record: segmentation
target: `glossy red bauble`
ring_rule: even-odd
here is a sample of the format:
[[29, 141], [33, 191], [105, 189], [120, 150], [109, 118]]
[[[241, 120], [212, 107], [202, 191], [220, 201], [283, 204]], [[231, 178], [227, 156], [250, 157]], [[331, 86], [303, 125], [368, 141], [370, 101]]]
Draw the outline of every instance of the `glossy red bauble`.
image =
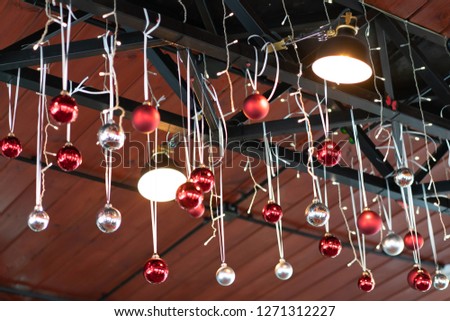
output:
[[269, 112], [270, 105], [267, 98], [257, 92], [255, 92], [247, 97], [244, 101], [243, 107], [243, 111], [246, 117], [252, 120], [261, 120], [266, 117]]
[[76, 147], [69, 143], [68, 143], [60, 149], [59, 150], [57, 154], [57, 163], [60, 168], [65, 171], [71, 171], [75, 170], [81, 165], [82, 161], [82, 156], [78, 149]]
[[415, 289], [414, 282], [414, 280], [418, 273], [419, 269], [417, 266], [414, 266], [407, 275], [407, 280], [408, 284], [411, 288]]
[[78, 115], [78, 107], [75, 99], [70, 96], [66, 93], [62, 92], [61, 95], [54, 97], [51, 101], [48, 107], [48, 111], [53, 120], [60, 124], [65, 124], [73, 122], [77, 119]]
[[317, 147], [315, 155], [317, 159], [321, 164], [325, 166], [330, 167], [334, 166], [339, 163], [342, 153], [340, 148], [338, 144], [328, 139], [324, 141]]
[[1, 140], [1, 151], [3, 156], [10, 158], [15, 158], [19, 156], [22, 151], [22, 146], [20, 140], [13, 135], [14, 134], [9, 134], [8, 136]]
[[155, 254], [153, 257], [148, 260], [145, 264], [143, 272], [145, 278], [149, 283], [153, 284], [157, 284], [162, 283], [167, 279], [169, 272], [168, 267], [165, 261]]
[[328, 257], [333, 258], [337, 257], [340, 253], [342, 249], [342, 245], [339, 239], [333, 235], [328, 233], [324, 235], [324, 237], [320, 240], [319, 247], [320, 253], [324, 256]]
[[186, 210], [190, 210], [195, 208], [199, 206], [203, 201], [203, 193], [199, 185], [193, 182], [189, 181], [179, 186], [177, 190], [176, 195], [176, 199], [181, 208]]
[[135, 108], [132, 115], [132, 124], [135, 129], [140, 132], [145, 133], [150, 133], [157, 129], [159, 125], [160, 121], [160, 114], [157, 108], [151, 105], [150, 102], [144, 102], [143, 104]]
[[367, 292], [371, 292], [375, 287], [375, 281], [371, 275], [371, 274], [367, 272], [363, 272], [362, 276], [358, 279], [358, 286], [362, 291]]
[[190, 178], [193, 182], [198, 184], [204, 193], [207, 193], [211, 191], [214, 185], [214, 175], [211, 170], [206, 167], [202, 166], [193, 170], [190, 176]]
[[382, 220], [380, 216], [375, 212], [367, 208], [363, 210], [363, 212], [358, 216], [357, 221], [357, 226], [360, 232], [366, 235], [372, 235], [380, 231], [380, 230], [382, 226]]
[[416, 236], [416, 232], [414, 231], [409, 231], [404, 237], [404, 241], [405, 247], [409, 249], [410, 250], [420, 249], [422, 248], [424, 244], [424, 240], [423, 236], [419, 233], [417, 231], [417, 238]]
[[202, 202], [200, 205], [194, 208], [187, 211], [193, 218], [198, 218], [202, 217], [205, 211], [205, 207]]
[[283, 215], [283, 214], [281, 206], [273, 202], [268, 202], [264, 207], [262, 211], [262, 214], [265, 221], [271, 223], [275, 223], [281, 219]]
[[414, 288], [419, 291], [424, 292], [428, 291], [431, 288], [432, 284], [432, 279], [429, 273], [425, 271], [422, 269], [423, 270], [419, 270], [414, 278], [413, 282], [414, 284]]

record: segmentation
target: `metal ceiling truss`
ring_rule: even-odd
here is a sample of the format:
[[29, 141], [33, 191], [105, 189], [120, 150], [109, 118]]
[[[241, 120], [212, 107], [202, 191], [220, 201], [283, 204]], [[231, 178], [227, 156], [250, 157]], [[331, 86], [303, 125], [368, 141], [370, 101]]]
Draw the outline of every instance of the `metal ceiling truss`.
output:
[[[213, 32], [212, 23], [206, 22], [207, 7], [204, 1], [203, 21], [208, 31], [185, 24], [168, 17], [162, 17], [160, 25], [152, 34], [155, 38], [150, 44], [157, 46], [171, 44], [187, 48], [221, 61], [226, 61], [226, 55], [224, 39]], [[344, 90], [340, 88], [327, 88], [328, 99], [360, 109], [355, 114], [358, 123], [374, 121], [382, 112], [384, 121], [399, 122], [411, 128], [422, 129], [423, 123], [419, 109], [400, 103], [396, 111], [382, 106], [375, 101], [378, 97], [374, 93], [359, 87], [353, 86]], [[9, 82], [15, 79], [16, 68], [22, 67], [22, 76], [21, 85], [27, 89], [37, 91], [39, 87], [37, 71], [24, 67], [38, 64], [39, 60], [36, 52], [31, 52], [30, 49], [16, 50], [24, 43], [10, 46], [13, 51], [0, 52], [0, 81]], [[121, 50], [140, 48], [142, 44], [142, 34], [145, 24], [143, 9], [124, 0], [117, 0], [117, 17], [121, 26], [133, 31], [118, 36], [122, 43]], [[239, 150], [242, 154], [252, 157], [264, 158], [264, 147], [260, 142], [248, 141], [249, 137], [255, 138], [262, 137], [261, 125], [256, 124], [232, 127], [230, 122], [229, 130], [230, 136], [239, 140], [230, 141], [228, 148], [232, 150]], [[255, 63], [253, 48], [248, 44], [240, 42], [229, 47], [231, 65], [242, 71]], [[103, 44], [96, 38], [71, 43], [70, 59], [97, 55], [103, 52]], [[73, 6], [91, 15], [100, 16], [113, 10], [111, 0], [71, 0]], [[393, 171], [389, 164], [380, 164], [380, 155], [376, 153], [373, 142], [361, 130], [360, 137], [365, 154], [384, 177]], [[436, 115], [424, 112], [425, 122], [434, 124], [427, 129], [427, 134], [443, 139], [450, 139], [450, 124]], [[340, 167], [327, 168], [327, 178], [358, 188], [358, 172], [350, 168]], [[271, 146], [279, 149], [279, 154], [284, 159], [283, 166], [306, 172], [305, 154], [277, 146]], [[298, 66], [288, 61], [280, 61], [279, 75], [285, 92], [290, 86], [296, 88], [298, 80]], [[238, 9], [239, 1], [227, 0], [227, 5], [236, 6], [236, 13], [242, 24], [251, 30], [267, 31], [244, 5]], [[265, 123], [273, 135], [277, 134], [281, 135], [302, 131], [302, 127], [296, 123], [297, 119], [287, 119]], [[172, 78], [169, 83], [173, 89], [174, 69], [166, 66], [174, 63], [172, 59], [163, 59], [162, 53], [156, 55], [157, 49], [149, 49], [150, 60], [156, 65], [160, 59], [160, 68], [167, 68], [161, 74], [166, 80]], [[92, 96], [77, 92], [76, 97], [81, 105], [99, 110], [108, 106], [107, 96]], [[385, 179], [365, 173], [366, 191], [386, 196]], [[170, 126], [181, 129], [186, 121], [180, 116], [160, 109], [163, 131]], [[300, 80], [300, 85], [305, 95], [317, 93], [322, 96], [325, 90], [324, 85], [303, 76]], [[61, 80], [57, 77], [49, 75], [47, 79], [47, 94], [52, 95], [59, 95]], [[331, 117], [331, 127], [349, 126], [348, 112], [343, 111]], [[47, 63], [61, 60], [60, 49], [55, 46], [47, 46], [45, 54]], [[428, 74], [428, 84], [443, 97], [448, 94], [436, 78]], [[269, 80], [275, 78], [276, 69], [274, 61], [270, 56], [264, 75]], [[132, 110], [140, 103], [120, 97], [121, 105], [128, 111]], [[390, 186], [392, 199], [401, 199], [400, 189], [391, 181]], [[439, 200], [443, 212], [450, 214], [450, 201], [442, 196]], [[356, 1], [336, 1], [353, 9], [362, 5]], [[448, 182], [437, 182], [438, 192], [447, 192]], [[392, 26], [382, 16], [376, 19], [384, 28]], [[419, 193], [414, 200], [416, 205], [424, 206], [425, 202]], [[156, 21], [158, 13], [149, 11], [150, 21]], [[319, 120], [312, 116], [311, 118], [314, 128], [320, 125]], [[436, 210], [435, 199], [428, 199], [429, 206]], [[323, 168], [317, 167], [315, 173], [323, 178]], [[395, 41], [402, 41], [400, 31], [396, 30]], [[176, 93], [182, 96], [179, 89], [178, 76], [176, 76]], [[443, 157], [445, 150], [443, 146], [435, 155]], [[211, 118], [215, 113], [209, 105], [204, 109], [209, 109]], [[417, 185], [414, 190], [418, 190], [421, 185]], [[428, 73], [434, 74], [429, 68]]]

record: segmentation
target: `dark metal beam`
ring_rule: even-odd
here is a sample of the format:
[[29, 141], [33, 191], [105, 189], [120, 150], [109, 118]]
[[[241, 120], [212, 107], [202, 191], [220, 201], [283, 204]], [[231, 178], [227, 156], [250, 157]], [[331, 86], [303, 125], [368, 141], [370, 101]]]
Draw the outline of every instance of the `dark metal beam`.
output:
[[[190, 26], [174, 19], [167, 17], [162, 17], [160, 26], [152, 33], [156, 38], [163, 39], [205, 54], [219, 60], [225, 61], [227, 57], [223, 38], [198, 28]], [[353, 88], [349, 93], [338, 88], [328, 88], [328, 97], [363, 110], [373, 113], [380, 113], [380, 106], [373, 100], [378, 98], [375, 93], [359, 88]], [[119, 22], [135, 30], [143, 30], [145, 23], [145, 19], [142, 8], [121, 0], [117, 0], [117, 14]], [[383, 116], [385, 120], [396, 120], [413, 128], [422, 128], [422, 119], [419, 111], [415, 108], [400, 104], [396, 113], [388, 108], [383, 108]], [[232, 64], [244, 71], [248, 63], [253, 64], [255, 59], [253, 48], [245, 43], [239, 43], [230, 47], [230, 60]], [[109, 0], [71, 0], [74, 7], [99, 15], [113, 11], [112, 4]], [[425, 121], [435, 124], [427, 129], [428, 134], [450, 140], [450, 123], [446, 122], [438, 117], [424, 111]], [[286, 61], [280, 61], [280, 81], [297, 86], [297, 74], [298, 66]], [[323, 84], [301, 77], [300, 84], [304, 91], [323, 95], [325, 91]], [[270, 58], [264, 74], [274, 80], [277, 69], [272, 56]], [[158, 17], [157, 13], [149, 11], [150, 20], [155, 21]]]
[[237, 18], [247, 31], [253, 34], [261, 36], [272, 42], [276, 42], [282, 38], [276, 35], [275, 35], [267, 28], [263, 22], [254, 11], [252, 7], [244, 0], [225, 0], [226, 6], [234, 13]]
[[415, 181], [416, 183], [420, 183], [428, 174], [428, 170], [431, 170], [448, 151], [449, 151], [446, 142], [442, 142], [444, 143], [441, 143], [433, 154], [433, 155], [434, 156], [429, 158], [429, 162], [430, 168], [428, 168], [428, 163], [426, 160], [422, 165], [422, 167], [427, 169], [427, 171], [426, 171], [421, 168], [418, 169], [414, 175]]
[[[425, 184], [420, 184], [414, 185], [411, 187], [413, 196], [414, 195], [421, 196], [423, 196], [423, 191], [422, 186], [425, 186], [426, 195], [429, 196], [435, 196], [435, 191], [432, 187], [429, 191], [428, 188], [429, 183], [423, 183]], [[440, 181], [434, 182], [436, 190], [436, 194], [437, 193], [439, 198], [441, 198], [443, 193], [445, 195], [449, 193], [450, 193], [450, 180], [446, 180], [448, 181]]]
[[195, 0], [195, 3], [200, 14], [205, 29], [214, 34], [218, 34], [216, 29], [208, 7], [207, 2], [206, 0]]
[[378, 24], [375, 24], [376, 29], [377, 41], [378, 45], [380, 48], [380, 59], [382, 72], [382, 76], [384, 79], [384, 85], [385, 93], [389, 95], [394, 100], [395, 94], [392, 79], [391, 70], [391, 66], [389, 58], [387, 40], [386, 35], [386, 31], [381, 28]]
[[[37, 65], [40, 63], [40, 50], [25, 49], [17, 51], [0, 52], [0, 70], [9, 70], [27, 67]], [[76, 59], [100, 55], [104, 53], [103, 39], [99, 38], [93, 38], [95, 39], [90, 39], [72, 42], [70, 46], [70, 51], [68, 55], [69, 59]], [[143, 37], [142, 32], [132, 32], [119, 35], [118, 39], [121, 43], [121, 45], [117, 47], [117, 51], [124, 51], [141, 48], [143, 45]], [[43, 49], [44, 63], [49, 63], [61, 61], [62, 57], [61, 52], [61, 45], [56, 45], [44, 46]], [[165, 41], [157, 39], [151, 39], [148, 43], [149, 47], [156, 47], [168, 44]]]
[[[426, 68], [417, 72], [417, 75], [423, 79], [432, 89], [435, 94], [444, 102], [450, 102], [450, 89], [437, 70], [435, 70], [427, 60], [425, 55], [417, 48], [411, 46], [411, 54], [417, 68], [424, 67]], [[387, 32], [389, 37], [400, 52], [409, 59], [410, 55], [410, 50], [407, 46], [403, 46], [408, 42], [407, 38], [392, 20], [384, 16], [379, 16], [376, 21], [378, 25], [382, 27], [385, 32]]]
[[[266, 130], [269, 133], [273, 136], [287, 135], [306, 131], [305, 123], [299, 123], [299, 120], [303, 120], [303, 117], [296, 117], [294, 118], [290, 118], [265, 122]], [[228, 140], [250, 140], [264, 137], [263, 136], [263, 123], [257, 123], [253, 124], [240, 126], [235, 126], [228, 129]], [[329, 113], [329, 126], [331, 130], [343, 127], [349, 126], [352, 124], [349, 111], [341, 111], [337, 112]], [[379, 116], [375, 116], [363, 111], [355, 111], [354, 115], [356, 124], [364, 124], [378, 120]], [[320, 115], [311, 115], [309, 118], [311, 130], [323, 130], [323, 123]]]
[[[109, 107], [109, 95], [95, 95], [78, 92], [73, 95], [74, 97], [80, 105], [100, 111]], [[166, 131], [170, 130], [172, 132], [182, 130], [184, 124], [186, 124], [186, 119], [176, 114], [164, 110], [160, 108], [159, 110], [161, 118], [160, 129]], [[21, 75], [20, 87], [37, 92], [40, 90], [40, 82], [39, 84], [40, 75], [39, 71], [27, 68], [22, 68]], [[46, 78], [46, 93], [50, 96], [56, 96], [60, 94], [62, 81], [61, 78], [48, 74]], [[140, 105], [143, 102], [138, 102], [125, 98], [121, 97], [119, 98], [120, 106], [127, 110], [126, 117], [130, 119], [131, 117], [131, 113], [135, 107]], [[0, 81], [5, 82], [16, 82], [17, 71], [13, 71], [0, 71]], [[85, 87], [86, 90], [93, 92], [98, 92], [96, 88]], [[74, 89], [79, 84], [75, 83], [71, 83]]]
[[4, 286], [0, 286], [0, 292], [18, 296], [20, 297], [33, 299], [47, 301], [76, 301], [76, 299], [72, 298], [61, 297], [56, 295], [43, 293], [39, 292], [36, 292], [29, 290], [13, 288]]

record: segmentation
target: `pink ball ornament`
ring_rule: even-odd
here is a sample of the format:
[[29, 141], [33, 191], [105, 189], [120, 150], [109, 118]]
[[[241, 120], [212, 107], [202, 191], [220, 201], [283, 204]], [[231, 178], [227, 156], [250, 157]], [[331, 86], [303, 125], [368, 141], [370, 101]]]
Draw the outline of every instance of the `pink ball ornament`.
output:
[[78, 115], [78, 107], [75, 99], [70, 96], [67, 92], [63, 91], [61, 94], [53, 98], [50, 103], [48, 107], [48, 111], [50, 115], [53, 120], [60, 124], [65, 124], [73, 122], [77, 119]]
[[167, 279], [169, 272], [168, 266], [164, 260], [160, 258], [156, 253], [145, 263], [143, 273], [145, 279], [151, 284], [158, 284], [163, 283]]
[[404, 237], [404, 243], [406, 248], [410, 250], [420, 249], [422, 248], [424, 244], [424, 240], [423, 236], [419, 233], [417, 231], [417, 238], [416, 236], [416, 232], [414, 231], [409, 231]]
[[144, 133], [150, 133], [157, 129], [159, 125], [160, 121], [160, 113], [156, 107], [152, 106], [150, 102], [146, 101], [141, 105], [135, 108], [132, 114], [132, 126], [138, 131]]
[[66, 143], [61, 149], [60, 148], [57, 154], [57, 163], [60, 168], [65, 171], [73, 171], [75, 170], [81, 165], [82, 161], [82, 156], [78, 149], [70, 143]]
[[198, 218], [202, 217], [205, 211], [205, 207], [202, 202], [201, 204], [194, 208], [187, 211], [189, 215], [193, 217], [194, 218]]
[[204, 166], [199, 167], [193, 170], [190, 176], [190, 178], [193, 182], [198, 184], [201, 189], [202, 189], [203, 193], [207, 193], [211, 191], [213, 187], [215, 182], [214, 177], [214, 175], [211, 170]]
[[357, 225], [360, 232], [366, 235], [371, 235], [375, 234], [380, 231], [380, 230], [382, 226], [382, 220], [381, 218], [376, 212], [372, 211], [368, 208], [367, 208], [363, 210], [363, 212], [358, 216], [357, 221]]
[[324, 141], [317, 147], [315, 155], [317, 159], [323, 166], [332, 167], [338, 164], [341, 158], [342, 153], [340, 148], [338, 144], [334, 142], [329, 139], [327, 139]]
[[176, 199], [180, 207], [185, 210], [191, 210], [199, 206], [203, 201], [203, 193], [199, 185], [191, 181], [187, 181], [187, 182], [182, 184], [177, 190], [176, 195]]
[[1, 140], [1, 151], [3, 156], [10, 158], [15, 158], [19, 156], [22, 151], [22, 146], [20, 140], [13, 135], [15, 134], [10, 133], [9, 135]]
[[269, 112], [270, 105], [267, 98], [257, 92], [255, 92], [247, 97], [244, 101], [243, 107], [243, 111], [246, 117], [252, 120], [261, 120], [265, 118]]
[[342, 245], [339, 239], [333, 235], [329, 233], [326, 233], [322, 239], [320, 240], [319, 247], [320, 252], [323, 256], [333, 258], [337, 257], [340, 253], [342, 249]]
[[279, 221], [282, 218], [283, 214], [281, 206], [272, 201], [269, 201], [264, 207], [262, 211], [262, 214], [265, 221], [269, 223], [275, 223]]
[[428, 291], [431, 288], [432, 284], [432, 279], [429, 273], [423, 270], [419, 270], [414, 278], [413, 282], [414, 284], [414, 288], [419, 291], [424, 292]]
[[366, 272], [363, 272], [361, 277], [358, 280], [358, 286], [362, 291], [367, 292], [371, 292], [375, 287], [375, 281], [370, 273]]

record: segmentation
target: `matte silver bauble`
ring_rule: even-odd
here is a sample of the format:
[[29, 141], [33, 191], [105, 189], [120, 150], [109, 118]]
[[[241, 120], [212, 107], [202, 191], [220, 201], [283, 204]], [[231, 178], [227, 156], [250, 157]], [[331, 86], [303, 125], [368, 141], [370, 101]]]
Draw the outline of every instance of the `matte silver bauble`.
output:
[[280, 259], [279, 263], [276, 265], [274, 270], [275, 272], [276, 277], [281, 280], [288, 280], [293, 274], [293, 268], [291, 264], [287, 262], [283, 259]]
[[384, 252], [385, 253], [390, 256], [396, 256], [400, 254], [403, 251], [404, 247], [404, 242], [402, 237], [392, 231], [391, 231], [386, 235], [385, 235], [382, 241], [382, 248]]
[[117, 124], [113, 122], [111, 122], [102, 126], [99, 130], [97, 135], [99, 144], [106, 150], [116, 150], [122, 148], [124, 144], [125, 138], [125, 134], [122, 127]]
[[104, 233], [112, 233], [116, 231], [120, 227], [121, 223], [121, 215], [120, 211], [113, 207], [109, 204], [106, 204], [103, 209], [98, 212], [96, 224], [100, 231]]
[[400, 187], [407, 187], [412, 185], [414, 181], [414, 174], [411, 169], [410, 169], [406, 167], [402, 167], [402, 168], [397, 169], [394, 174], [394, 180], [396, 184]]
[[311, 225], [316, 227], [320, 227], [324, 225], [328, 222], [330, 214], [329, 211], [328, 207], [326, 206], [317, 199], [314, 199], [311, 204], [307, 206], [305, 210], [305, 214], [307, 222]]
[[219, 284], [223, 286], [228, 286], [232, 284], [234, 282], [235, 278], [235, 274], [234, 270], [225, 263], [222, 263], [221, 267], [217, 270], [216, 275], [216, 279]]
[[35, 232], [40, 232], [46, 229], [48, 225], [50, 219], [48, 214], [44, 211], [41, 205], [36, 205], [33, 211], [29, 214], [28, 221], [28, 225], [31, 230]]

